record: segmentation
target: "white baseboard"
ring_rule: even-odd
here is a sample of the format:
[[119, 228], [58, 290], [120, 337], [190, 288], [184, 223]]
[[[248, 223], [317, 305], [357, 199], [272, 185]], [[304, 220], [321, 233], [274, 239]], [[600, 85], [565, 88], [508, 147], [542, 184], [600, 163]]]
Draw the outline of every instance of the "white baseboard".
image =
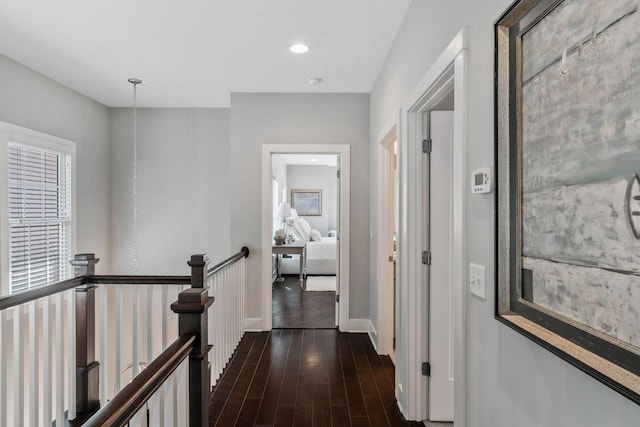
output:
[[361, 333], [363, 332], [368, 333], [369, 331], [369, 326], [370, 320], [368, 319], [349, 319], [348, 323], [349, 327], [348, 332], [355, 333]]
[[371, 342], [376, 352], [379, 353], [378, 348], [378, 333], [376, 329], [371, 320], [369, 320], [368, 323], [368, 334]]
[[262, 324], [262, 318], [245, 318], [245, 331], [248, 332], [259, 332], [263, 331]]

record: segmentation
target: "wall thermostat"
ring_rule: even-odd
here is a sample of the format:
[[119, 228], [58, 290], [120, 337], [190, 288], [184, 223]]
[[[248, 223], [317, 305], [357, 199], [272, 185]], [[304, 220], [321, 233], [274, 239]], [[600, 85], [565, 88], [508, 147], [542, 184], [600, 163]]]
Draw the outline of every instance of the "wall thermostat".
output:
[[471, 184], [472, 194], [480, 194], [487, 193], [491, 192], [493, 188], [492, 177], [492, 168], [489, 166], [483, 167], [477, 169], [472, 172], [471, 180]]

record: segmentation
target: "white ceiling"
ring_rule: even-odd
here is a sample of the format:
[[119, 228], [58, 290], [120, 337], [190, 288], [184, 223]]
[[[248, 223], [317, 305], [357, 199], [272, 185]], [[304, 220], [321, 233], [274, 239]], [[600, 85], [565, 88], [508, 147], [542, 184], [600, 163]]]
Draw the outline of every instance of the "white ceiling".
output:
[[[131, 77], [142, 78], [143, 84], [138, 87], [138, 105], [145, 107], [229, 107], [231, 92], [332, 92], [363, 93], [370, 92], [411, 0], [179, 0], [0, 0], [0, 52], [29, 67], [108, 106], [132, 106], [132, 86], [126, 80]], [[299, 57], [288, 52], [288, 45], [299, 40], [308, 43], [312, 50]], [[311, 77], [323, 78], [322, 84], [310, 85], [306, 80]]]

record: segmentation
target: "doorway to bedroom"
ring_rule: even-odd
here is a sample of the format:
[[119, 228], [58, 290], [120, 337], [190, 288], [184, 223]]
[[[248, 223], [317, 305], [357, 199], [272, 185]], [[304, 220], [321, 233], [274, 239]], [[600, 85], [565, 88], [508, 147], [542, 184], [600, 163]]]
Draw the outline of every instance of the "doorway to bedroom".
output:
[[271, 234], [273, 238], [271, 271], [272, 281], [272, 328], [334, 328], [338, 325], [337, 306], [339, 280], [338, 237], [340, 229], [339, 218], [340, 208], [339, 186], [340, 172], [340, 156], [336, 154], [310, 153], [281, 153], [271, 155], [272, 189], [271, 194], [273, 223]]

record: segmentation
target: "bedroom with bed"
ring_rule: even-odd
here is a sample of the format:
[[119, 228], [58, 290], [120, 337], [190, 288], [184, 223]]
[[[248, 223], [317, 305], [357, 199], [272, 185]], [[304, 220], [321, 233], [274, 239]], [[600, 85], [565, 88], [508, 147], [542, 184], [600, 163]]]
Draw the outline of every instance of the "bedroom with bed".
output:
[[273, 202], [272, 299], [273, 327], [335, 328], [336, 324], [335, 308], [338, 279], [338, 159], [336, 155], [297, 155], [280, 154], [272, 156], [273, 184]]

